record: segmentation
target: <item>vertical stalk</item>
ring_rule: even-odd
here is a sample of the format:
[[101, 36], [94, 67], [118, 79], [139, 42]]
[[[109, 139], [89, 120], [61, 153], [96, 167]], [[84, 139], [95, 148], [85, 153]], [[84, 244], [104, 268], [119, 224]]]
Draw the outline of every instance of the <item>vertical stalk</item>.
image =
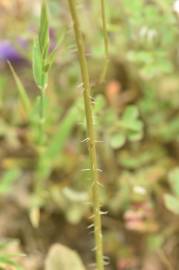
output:
[[104, 270], [103, 257], [103, 248], [102, 233], [101, 216], [100, 212], [99, 183], [98, 174], [97, 159], [95, 137], [95, 132], [93, 114], [91, 99], [91, 93], [89, 75], [87, 60], [85, 54], [84, 42], [80, 28], [79, 20], [75, 5], [75, 0], [68, 0], [69, 6], [70, 11], [73, 23], [74, 30], [76, 42], [78, 50], [80, 67], [84, 90], [83, 94], [85, 110], [86, 120], [87, 125], [88, 147], [90, 162], [90, 167], [92, 182], [92, 193], [93, 201], [94, 223], [94, 230], [95, 242], [96, 248], [95, 246], [96, 258], [96, 266], [97, 270]]
[[38, 180], [36, 183], [36, 188], [35, 188], [37, 196], [39, 195], [42, 189], [42, 184], [44, 179], [41, 177], [41, 173], [43, 169], [44, 152], [45, 140], [45, 120], [46, 122], [45, 115], [45, 87], [41, 89], [40, 88], [39, 107], [39, 128], [38, 141], [39, 159], [38, 157], [37, 170]]
[[40, 117], [39, 120], [39, 145], [43, 145], [44, 144], [45, 136], [45, 130], [44, 132], [45, 126], [45, 87], [44, 89], [40, 89], [40, 101], [39, 116]]
[[38, 139], [37, 143], [38, 151], [37, 172], [37, 180], [35, 183], [34, 190], [35, 188], [34, 204], [31, 210], [30, 214], [30, 218], [33, 226], [36, 228], [39, 226], [40, 218], [40, 203], [39, 205], [40, 200], [39, 199], [43, 190], [43, 183], [44, 179], [42, 177], [42, 173], [44, 166], [43, 164], [44, 160], [44, 156], [45, 130], [45, 101], [45, 93], [46, 87], [42, 87], [44, 88], [39, 88], [40, 92], [39, 103], [39, 116], [38, 129], [39, 127], [38, 134]]
[[100, 0], [101, 4], [101, 11], [102, 25], [104, 40], [105, 59], [104, 68], [103, 68], [100, 80], [100, 82], [103, 82], [105, 79], [108, 68], [109, 60], [109, 45], [108, 38], [107, 27], [106, 16], [105, 7], [105, 3], [104, 1], [106, 0]]

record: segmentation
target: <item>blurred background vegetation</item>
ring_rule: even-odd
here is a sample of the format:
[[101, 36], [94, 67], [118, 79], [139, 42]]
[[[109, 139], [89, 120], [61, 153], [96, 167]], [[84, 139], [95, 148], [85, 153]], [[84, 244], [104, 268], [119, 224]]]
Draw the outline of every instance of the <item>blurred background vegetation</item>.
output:
[[[104, 186], [101, 192], [104, 210], [109, 212], [103, 218], [104, 249], [111, 262], [105, 269], [128, 270], [178, 270], [179, 238], [179, 105], [179, 1], [167, 0], [114, 0], [106, 1], [109, 40], [110, 62], [106, 81], [100, 84], [99, 79], [104, 63], [104, 50], [99, 1], [79, 0], [78, 6], [88, 59], [92, 89], [95, 103], [96, 127], [99, 140], [104, 142], [97, 145], [100, 168], [104, 171], [99, 175]], [[77, 251], [87, 270], [95, 255], [91, 251], [93, 244], [93, 237], [87, 229], [89, 222], [89, 210], [88, 201], [90, 184], [89, 175], [84, 169], [88, 167], [88, 157], [86, 144], [82, 142], [85, 138], [84, 111], [81, 100], [82, 96], [81, 80], [71, 21], [66, 0], [49, 0], [51, 50], [59, 43], [54, 64], [50, 73], [46, 102], [46, 142], [43, 152], [43, 157], [38, 162], [39, 152], [37, 142], [38, 122], [37, 107], [39, 93], [33, 80], [31, 59], [33, 39], [37, 34], [39, 24], [40, 0], [0, 0], [0, 170], [0, 241], [0, 269], [26, 269], [36, 270], [43, 269], [48, 252], [54, 243], [60, 243]], [[32, 106], [30, 117], [24, 107], [17, 83], [19, 78], [23, 84]], [[40, 225], [35, 229], [37, 217], [31, 211], [34, 205], [40, 209]], [[16, 73], [16, 82], [6, 60], [10, 61]]]

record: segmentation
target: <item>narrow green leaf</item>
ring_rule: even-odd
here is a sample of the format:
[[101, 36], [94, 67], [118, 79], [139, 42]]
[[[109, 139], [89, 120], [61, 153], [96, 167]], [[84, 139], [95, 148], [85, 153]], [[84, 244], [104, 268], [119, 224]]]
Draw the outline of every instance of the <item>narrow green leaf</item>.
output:
[[40, 89], [44, 89], [46, 87], [47, 83], [47, 74], [44, 70], [44, 63], [41, 52], [40, 47], [39, 40], [37, 39], [34, 40], [33, 49], [33, 73], [34, 79], [37, 85]]
[[48, 13], [47, 4], [46, 0], [43, 0], [42, 4], [41, 13], [40, 23], [39, 38], [39, 42], [40, 48], [43, 58], [45, 58], [48, 52], [49, 44], [49, 34], [48, 17]]
[[8, 60], [8, 64], [13, 76], [16, 83], [17, 88], [23, 105], [24, 109], [27, 114], [29, 114], [31, 110], [31, 104], [30, 100], [22, 83], [20, 79], [14, 69], [10, 62]]

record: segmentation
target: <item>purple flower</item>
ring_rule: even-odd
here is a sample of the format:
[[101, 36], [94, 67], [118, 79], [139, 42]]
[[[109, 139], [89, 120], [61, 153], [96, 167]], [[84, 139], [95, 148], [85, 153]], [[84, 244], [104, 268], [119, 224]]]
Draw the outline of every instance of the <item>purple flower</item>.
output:
[[7, 40], [2, 40], [4, 41], [0, 41], [0, 60], [2, 61], [6, 61], [8, 60], [13, 63], [18, 63], [24, 61], [24, 58], [18, 51], [12, 43], [11, 41]]

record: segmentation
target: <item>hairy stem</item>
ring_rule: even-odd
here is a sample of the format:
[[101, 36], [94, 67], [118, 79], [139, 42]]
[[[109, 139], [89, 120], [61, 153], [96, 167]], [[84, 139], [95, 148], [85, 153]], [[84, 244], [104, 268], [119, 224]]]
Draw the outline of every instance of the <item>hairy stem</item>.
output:
[[103, 82], [105, 79], [107, 73], [109, 61], [109, 45], [108, 38], [107, 27], [106, 16], [105, 7], [105, 3], [104, 1], [106, 0], [102, 0], [100, 1], [101, 3], [101, 12], [102, 24], [104, 40], [105, 57], [105, 61], [101, 76], [100, 81], [101, 82]]
[[75, 36], [77, 46], [78, 50], [80, 67], [84, 90], [83, 94], [84, 100], [85, 111], [87, 127], [88, 144], [88, 148], [90, 161], [90, 167], [92, 182], [92, 192], [93, 202], [94, 222], [94, 226], [96, 258], [96, 264], [97, 270], [104, 270], [103, 257], [103, 249], [102, 232], [101, 217], [100, 212], [99, 183], [98, 174], [97, 159], [95, 139], [95, 130], [94, 125], [93, 112], [91, 100], [91, 93], [89, 75], [87, 62], [86, 58], [85, 53], [84, 43], [80, 27], [77, 11], [76, 12], [75, 0], [68, 0], [70, 11], [72, 17]]

